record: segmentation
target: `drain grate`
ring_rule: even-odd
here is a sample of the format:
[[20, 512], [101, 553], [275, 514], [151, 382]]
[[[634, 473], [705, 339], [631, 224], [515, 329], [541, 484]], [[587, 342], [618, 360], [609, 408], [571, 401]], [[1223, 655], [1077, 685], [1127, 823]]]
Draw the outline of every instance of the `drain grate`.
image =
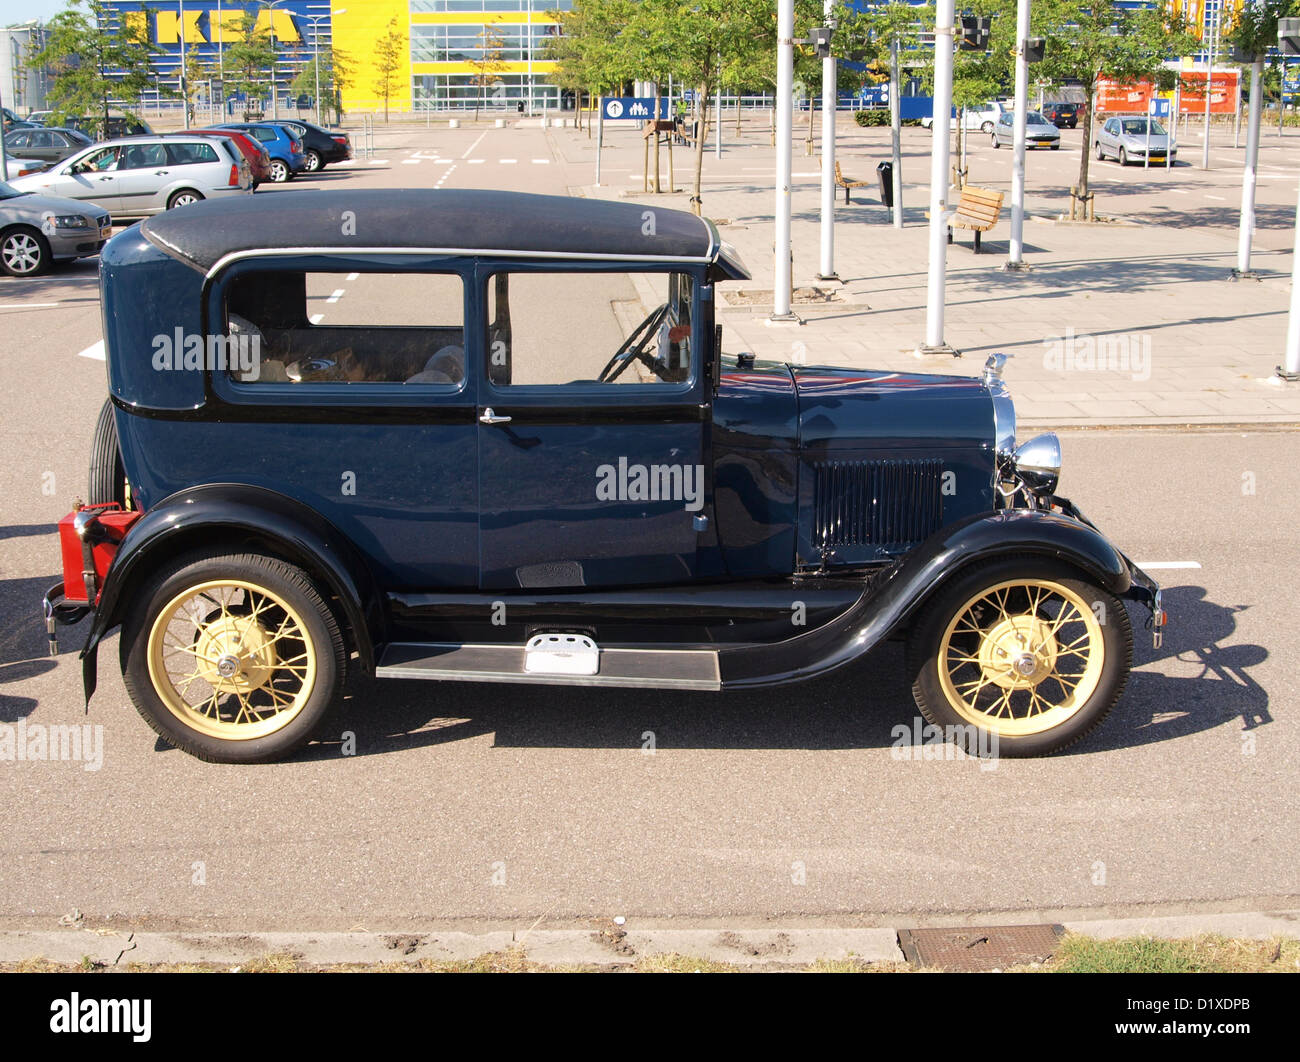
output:
[[1011, 966], [1046, 961], [1052, 954], [1065, 930], [1059, 923], [1015, 926], [938, 928], [902, 930], [899, 934], [899, 944], [908, 962], [915, 965], [954, 971], [976, 972], [1006, 969]]

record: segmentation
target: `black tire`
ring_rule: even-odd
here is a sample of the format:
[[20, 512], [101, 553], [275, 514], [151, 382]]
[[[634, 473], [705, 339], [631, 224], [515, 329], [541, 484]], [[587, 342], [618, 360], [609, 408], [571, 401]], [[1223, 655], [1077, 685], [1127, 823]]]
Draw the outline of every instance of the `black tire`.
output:
[[311, 173], [319, 172], [324, 167], [319, 153], [310, 149], [303, 154], [305, 154], [305, 171]]
[[168, 210], [176, 209], [181, 206], [189, 205], [196, 202], [201, 201], [205, 198], [201, 193], [193, 189], [182, 189], [173, 193], [169, 198], [167, 205]]
[[1054, 151], [1059, 150], [1061, 146], [1059, 142], [1049, 145], [1050, 149]]
[[[346, 670], [346, 649], [339, 625], [321, 593], [304, 570], [263, 554], [235, 554], [210, 551], [180, 557], [162, 569], [140, 593], [123, 627], [120, 649], [124, 683], [139, 713], [160, 738], [207, 762], [258, 763], [281, 760], [309, 741], [316, 728], [341, 696]], [[254, 736], [229, 736], [240, 728], [240, 713], [228, 718], [245, 699], [218, 691], [205, 704], [202, 719], [219, 733], [206, 732], [195, 725], [199, 713], [191, 711], [188, 719], [167, 703], [151, 675], [151, 646], [164, 646], [215, 666], [217, 662], [196, 650], [207, 645], [203, 631], [242, 622], [236, 643], [226, 642], [220, 661], [236, 658], [229, 646], [240, 643], [235, 679], [256, 668], [255, 652], [245, 655], [247, 645], [259, 642], [248, 630], [258, 614], [268, 617], [261, 638], [278, 625], [273, 639], [281, 639], [286, 617], [300, 621], [288, 624], [289, 653], [302, 653], [265, 666], [276, 677], [298, 678], [288, 672], [291, 660], [308, 660], [297, 669], [310, 671], [310, 684], [303, 676], [299, 690], [276, 689], [292, 698], [282, 713], [278, 707], [261, 707], [271, 717], [241, 724]], [[191, 650], [183, 646], [172, 622], [193, 618], [182, 609], [192, 588], [233, 581], [244, 583], [276, 603], [264, 612], [259, 606], [250, 613], [247, 592], [242, 607], [233, 599], [214, 622], [210, 609], [202, 618]], [[208, 590], [204, 599], [219, 605], [220, 589]], [[198, 697], [215, 688], [204, 679]], [[180, 697], [174, 683], [167, 684], [171, 696]], [[173, 617], [154, 634], [162, 616]], [[250, 703], [265, 685], [250, 691]]]
[[1098, 161], [1104, 161], [1106, 157], [1105, 153], [1099, 141], [1095, 143], [1095, 156]]
[[[1072, 567], [1054, 559], [1016, 555], [971, 566], [939, 589], [909, 633], [905, 663], [920, 714], [969, 752], [1009, 757], [1039, 756], [1058, 751], [1084, 738], [1103, 721], [1123, 692], [1132, 660], [1132, 630], [1124, 604]], [[1051, 596], [1027, 606], [1036, 585], [1003, 590], [1003, 617], [1010, 611], [1015, 619], [998, 621], [994, 599], [982, 595], [1020, 581], [1054, 586], [1066, 591], [1053, 618]], [[1044, 634], [1036, 652], [1027, 652], [1022, 630], [1032, 638], [1055, 619], [1066, 615], [1067, 601], [1079, 617], [1064, 624], [1066, 643]], [[1021, 660], [1044, 671], [1007, 692], [1008, 684], [1022, 683], [1014, 671]], [[983, 695], [998, 699], [1000, 689], [1007, 696], [1005, 720], [1001, 704], [979, 706]], [[1081, 629], [1087, 636], [1087, 653], [1078, 650], [1074, 635]], [[997, 646], [1010, 643], [1020, 657], [1014, 661]], [[980, 683], [965, 702], [959, 690]], [[1041, 689], [1045, 707], [1032, 713]], [[1072, 704], [1081, 685], [1085, 694], [1080, 704]], [[1084, 656], [1084, 662], [1060, 663], [1073, 656]], [[1005, 668], [998, 677], [989, 677], [992, 667]], [[971, 616], [979, 626], [962, 629]], [[1072, 688], [1055, 676], [1075, 679]], [[1027, 705], [1024, 715], [1017, 716], [1017, 704]], [[960, 711], [953, 696], [964, 704]], [[1050, 668], [1041, 661], [1050, 656]]]
[[39, 231], [28, 226], [15, 226], [0, 233], [0, 270], [12, 277], [31, 277], [40, 275], [48, 271], [52, 262], [52, 254], [47, 240]]
[[989, 134], [993, 132], [994, 124], [990, 121], [986, 121], [981, 124], [980, 129], [983, 133]]
[[993, 148], [996, 150], [1000, 148], [1000, 143], [998, 139], [996, 134], [992, 134], [991, 139]]
[[125, 474], [122, 462], [111, 400], [105, 400], [98, 417], [92, 440], [89, 465], [87, 500], [90, 505], [114, 502], [126, 507], [128, 494]]
[[1125, 148], [1121, 146], [1118, 153], [1117, 158], [1119, 165], [1124, 166], [1128, 166], [1128, 157]]

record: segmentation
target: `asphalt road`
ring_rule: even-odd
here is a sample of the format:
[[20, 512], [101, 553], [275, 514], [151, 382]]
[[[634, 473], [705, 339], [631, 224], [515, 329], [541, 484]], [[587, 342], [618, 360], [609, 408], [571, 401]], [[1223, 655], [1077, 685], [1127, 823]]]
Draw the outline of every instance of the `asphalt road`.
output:
[[[211, 766], [160, 745], [132, 708], [117, 673], [115, 637], [100, 654], [100, 686], [87, 721], [104, 729], [102, 769], [71, 762], [0, 762], [0, 925], [49, 925], [70, 910], [160, 927], [371, 929], [447, 920], [564, 920], [620, 914], [683, 919], [736, 915], [833, 917], [889, 924], [889, 916], [1027, 909], [1080, 912], [1263, 906], [1300, 897], [1296, 849], [1297, 640], [1293, 578], [1300, 484], [1294, 433], [1144, 433], [1116, 431], [1068, 434], [1063, 490], [1138, 561], [1199, 566], [1161, 568], [1173, 625], [1159, 653], [1141, 631], [1130, 687], [1106, 726], [1058, 758], [996, 763], [898, 757], [892, 728], [916, 721], [896, 647], [883, 648], [848, 673], [801, 687], [746, 696], [357, 681], [320, 742], [291, 763], [254, 767]], [[45, 658], [39, 595], [59, 578], [55, 523], [84, 489], [89, 438], [104, 390], [102, 362], [78, 355], [99, 339], [94, 260], [24, 284], [0, 280], [0, 487], [9, 509], [0, 526], [0, 723], [83, 723], [76, 632], [67, 633], [58, 660]], [[325, 172], [315, 184], [489, 186], [563, 191], [565, 178], [541, 131], [440, 133], [440, 164], [394, 146], [386, 165]], [[356, 733], [356, 756], [339, 754], [345, 730]]]

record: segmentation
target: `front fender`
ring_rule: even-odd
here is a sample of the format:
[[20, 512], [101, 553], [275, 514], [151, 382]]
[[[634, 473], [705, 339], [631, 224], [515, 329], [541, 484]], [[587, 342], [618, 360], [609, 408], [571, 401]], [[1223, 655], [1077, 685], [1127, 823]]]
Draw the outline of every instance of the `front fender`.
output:
[[724, 689], [777, 685], [821, 676], [854, 660], [905, 626], [934, 590], [953, 575], [973, 562], [1014, 554], [1054, 557], [1075, 566], [1116, 597], [1128, 593], [1133, 579], [1128, 561], [1099, 531], [1071, 517], [1046, 510], [1012, 509], [974, 515], [943, 529], [866, 584], [861, 598], [838, 618], [814, 630], [774, 645], [746, 646], [719, 652], [720, 677]]
[[93, 694], [96, 685], [95, 666], [98, 644], [104, 635], [121, 623], [135, 592], [160, 563], [191, 549], [215, 545], [266, 550], [306, 570], [323, 583], [322, 589], [339, 600], [363, 670], [374, 671], [374, 640], [384, 638], [381, 599], [371, 571], [346, 538], [318, 512], [284, 495], [264, 488], [240, 484], [208, 484], [177, 492], [162, 501], [131, 526], [108, 570], [85, 647], [81, 653], [86, 700]]

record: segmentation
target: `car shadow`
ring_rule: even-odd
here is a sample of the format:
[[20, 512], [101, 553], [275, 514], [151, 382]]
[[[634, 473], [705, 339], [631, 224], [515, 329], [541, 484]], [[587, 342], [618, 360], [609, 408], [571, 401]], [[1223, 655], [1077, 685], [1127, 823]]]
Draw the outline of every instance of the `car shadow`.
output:
[[[0, 723], [12, 723], [31, 715], [39, 701], [13, 685], [47, 673], [57, 667], [57, 660], [48, 655], [48, 642], [41, 609], [42, 596], [60, 579], [57, 574], [42, 577], [0, 580]], [[0, 526], [0, 539], [25, 534], [44, 534], [54, 531], [54, 525]], [[84, 625], [65, 627], [60, 630], [65, 652], [73, 652], [72, 646], [78, 650], [84, 639]]]
[[[652, 742], [656, 749], [795, 749], [812, 751], [886, 748], [911, 742], [920, 725], [905, 676], [901, 645], [889, 642], [837, 674], [795, 686], [724, 694], [477, 683], [440, 683], [352, 678], [342, 706], [321, 726], [322, 735], [354, 735], [355, 755], [375, 755], [491, 736], [497, 748], [579, 748], [640, 749]], [[1271, 722], [1268, 694], [1249, 672], [1269, 655], [1261, 645], [1229, 644], [1239, 607], [1211, 603], [1199, 586], [1166, 589], [1165, 604], [1174, 621], [1161, 650], [1151, 651], [1142, 609], [1131, 609], [1135, 630], [1135, 667], [1123, 698], [1104, 725], [1067, 754], [1085, 755], [1172, 740], [1240, 721], [1243, 731]], [[344, 754], [343, 737], [325, 737], [299, 754], [302, 759], [328, 759]], [[1198, 673], [1189, 677], [1163, 675], [1145, 668], [1164, 661], [1196, 664]]]

